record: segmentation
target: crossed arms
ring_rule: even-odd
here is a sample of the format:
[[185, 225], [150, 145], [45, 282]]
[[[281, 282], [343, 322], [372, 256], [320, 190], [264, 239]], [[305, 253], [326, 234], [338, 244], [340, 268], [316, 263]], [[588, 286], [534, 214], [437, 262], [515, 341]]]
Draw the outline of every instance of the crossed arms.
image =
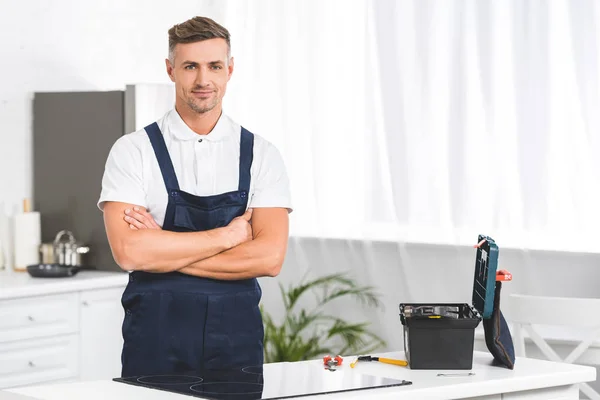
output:
[[182, 233], [162, 230], [143, 207], [119, 202], [107, 202], [104, 206], [104, 222], [113, 257], [122, 269], [160, 273], [176, 271], [195, 276], [223, 280], [236, 280], [264, 276], [278, 276], [287, 250], [289, 222], [287, 208], [257, 208], [233, 220], [228, 226], [207, 231]]

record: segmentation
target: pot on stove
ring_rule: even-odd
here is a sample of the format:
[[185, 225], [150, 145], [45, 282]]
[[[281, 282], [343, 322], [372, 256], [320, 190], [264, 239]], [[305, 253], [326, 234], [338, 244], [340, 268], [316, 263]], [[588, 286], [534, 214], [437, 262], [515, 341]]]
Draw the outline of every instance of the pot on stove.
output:
[[40, 260], [42, 264], [57, 264], [69, 266], [81, 266], [84, 264], [83, 259], [83, 255], [89, 253], [90, 249], [88, 246], [83, 246], [77, 242], [72, 232], [67, 230], [63, 230], [58, 232], [53, 243], [43, 243], [40, 247]]

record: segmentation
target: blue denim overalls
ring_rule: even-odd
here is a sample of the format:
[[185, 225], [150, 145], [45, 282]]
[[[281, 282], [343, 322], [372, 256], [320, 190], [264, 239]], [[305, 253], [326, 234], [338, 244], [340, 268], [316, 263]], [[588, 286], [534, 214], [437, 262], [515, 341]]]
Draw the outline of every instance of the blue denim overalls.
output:
[[[257, 279], [222, 281], [195, 277], [177, 272], [165, 273], [151, 273], [135, 271], [130, 274], [130, 279], [122, 298], [125, 315], [122, 330], [124, 342], [122, 354], [122, 377], [141, 375], [174, 374], [195, 374], [205, 369], [221, 369], [262, 365], [264, 330], [259, 305], [262, 292]], [[250, 185], [250, 170], [253, 158], [254, 135], [242, 127], [240, 142], [239, 190], [215, 195], [202, 197], [181, 191], [160, 127], [155, 123], [145, 128], [155, 152], [168, 193], [168, 202], [163, 229], [178, 232], [205, 231], [228, 225], [232, 219], [243, 214], [246, 210]]]

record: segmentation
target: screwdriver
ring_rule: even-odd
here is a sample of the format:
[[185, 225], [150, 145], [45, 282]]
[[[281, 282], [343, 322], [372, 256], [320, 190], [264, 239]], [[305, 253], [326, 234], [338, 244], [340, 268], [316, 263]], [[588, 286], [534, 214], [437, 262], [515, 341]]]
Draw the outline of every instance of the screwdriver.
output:
[[387, 358], [380, 357], [364, 356], [359, 356], [355, 361], [350, 364], [351, 368], [354, 368], [355, 364], [359, 361], [376, 361], [388, 364], [396, 365], [401, 366], [407, 366], [409, 362], [402, 360], [398, 360]]

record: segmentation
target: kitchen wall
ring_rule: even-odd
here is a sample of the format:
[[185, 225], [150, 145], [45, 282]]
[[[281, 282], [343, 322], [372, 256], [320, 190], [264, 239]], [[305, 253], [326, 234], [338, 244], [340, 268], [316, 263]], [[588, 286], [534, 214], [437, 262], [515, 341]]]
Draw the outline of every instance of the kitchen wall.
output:
[[[0, 67], [0, 176], [0, 202], [7, 204], [6, 208], [12, 209], [32, 193], [31, 120], [32, 93], [38, 91], [69, 91], [124, 90], [126, 84], [143, 82], [150, 83], [169, 82], [163, 62], [167, 52], [167, 30], [174, 24], [196, 15], [206, 15], [218, 19], [220, 14], [213, 12], [216, 1], [183, 1], [137, 0], [133, 1], [105, 0], [98, 2], [85, 2], [73, 0], [48, 1], [34, 0], [19, 2], [0, 0], [0, 48], [2, 52]], [[231, 85], [235, 91], [235, 81]]]

